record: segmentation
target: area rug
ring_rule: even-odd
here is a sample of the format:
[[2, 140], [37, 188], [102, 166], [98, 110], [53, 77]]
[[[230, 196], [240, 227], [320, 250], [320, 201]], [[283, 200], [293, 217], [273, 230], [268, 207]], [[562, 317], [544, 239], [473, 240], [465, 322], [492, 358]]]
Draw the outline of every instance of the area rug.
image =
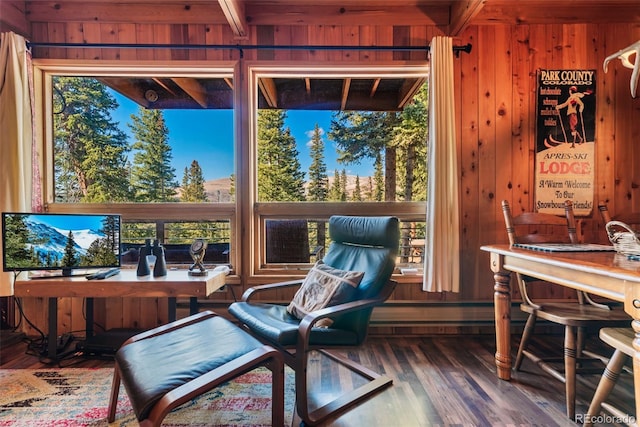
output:
[[[0, 426], [49, 427], [56, 426], [73, 427], [88, 426], [121, 427], [138, 425], [125, 391], [121, 386], [115, 422], [107, 423], [107, 412], [113, 369], [105, 368], [92, 369], [78, 368], [56, 369], [0, 369]], [[165, 418], [163, 426], [173, 427], [236, 426], [271, 426], [271, 373], [265, 368], [259, 368], [219, 387], [177, 408]], [[291, 425], [295, 396], [293, 372], [287, 367], [285, 378], [285, 421]]]

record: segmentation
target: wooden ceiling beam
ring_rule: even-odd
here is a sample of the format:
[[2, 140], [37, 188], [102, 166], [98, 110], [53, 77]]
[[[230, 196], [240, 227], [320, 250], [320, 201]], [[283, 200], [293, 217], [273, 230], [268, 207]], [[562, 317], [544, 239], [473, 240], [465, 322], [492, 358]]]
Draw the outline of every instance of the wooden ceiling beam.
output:
[[206, 89], [194, 78], [173, 78], [173, 80], [180, 88], [200, 105], [204, 109], [208, 108]]
[[257, 25], [388, 25], [395, 22], [404, 25], [438, 25], [445, 26], [449, 24], [449, 1], [432, 1], [427, 5], [408, 4], [403, 1], [402, 5], [387, 1], [385, 5], [376, 3], [372, 4], [370, 1], [352, 2], [345, 4], [331, 4], [307, 1], [303, 2], [299, 1], [294, 4], [281, 2], [257, 1], [248, 0], [246, 4], [246, 15], [252, 26]]
[[543, 4], [542, 0], [522, 0], [517, 2], [510, 0], [488, 0], [485, 5], [473, 19], [472, 24], [477, 25], [512, 25], [543, 24], [608, 23], [640, 22], [640, 8], [637, 0], [589, 0], [573, 1], [568, 3], [556, 2], [549, 6]]
[[461, 1], [453, 1], [451, 8], [451, 14], [449, 26], [449, 36], [457, 36], [466, 28], [476, 15], [481, 11], [485, 4], [486, 0], [463, 0]]
[[259, 78], [258, 83], [259, 88], [263, 95], [268, 105], [272, 108], [278, 108], [277, 94], [277, 90], [275, 82], [273, 78]]
[[346, 104], [348, 99], [351, 82], [351, 78], [345, 78], [343, 81], [341, 100], [341, 110], [344, 111], [346, 107]]
[[234, 34], [236, 39], [248, 39], [248, 25], [245, 16], [245, 6], [243, 0], [218, 0], [220, 6]]
[[105, 77], [99, 77], [97, 80], [110, 87], [131, 100], [147, 108], [151, 106], [151, 103], [145, 99], [144, 94], [140, 87], [133, 82], [128, 80], [116, 77], [115, 78]]
[[415, 95], [426, 80], [425, 78], [418, 78], [413, 81], [410, 79], [405, 80], [402, 87], [399, 92], [399, 101], [397, 106], [398, 110], [402, 110], [408, 102], [412, 100]]
[[125, 3], [106, 1], [84, 1], [77, 1], [61, 0], [56, 2], [34, 1], [26, 2], [26, 17], [29, 22], [86, 22], [105, 23], [109, 22], [126, 23], [135, 23], [172, 24], [178, 22], [185, 24], [227, 24], [226, 18], [219, 7], [211, 7], [211, 3], [204, 3], [200, 2], [190, 3], [178, 1], [169, 3], [158, 2], [151, 4], [139, 1]]
[[25, 2], [16, 0], [2, 0], [0, 3], [0, 32], [12, 31], [23, 36], [30, 37], [30, 25], [27, 21], [25, 13]]
[[154, 77], [152, 80], [166, 91], [172, 95], [173, 97], [177, 96], [176, 92], [172, 90], [169, 86], [162, 81], [161, 78]]
[[374, 97], [377, 91], [379, 85], [381, 81], [381, 78], [376, 78], [372, 86], [369, 97], [372, 98]]

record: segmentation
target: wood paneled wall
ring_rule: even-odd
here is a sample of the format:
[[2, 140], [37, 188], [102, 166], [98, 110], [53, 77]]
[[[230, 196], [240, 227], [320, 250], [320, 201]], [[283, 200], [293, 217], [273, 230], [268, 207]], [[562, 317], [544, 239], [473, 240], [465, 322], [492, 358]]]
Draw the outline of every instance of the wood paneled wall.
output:
[[[601, 69], [606, 56], [640, 39], [640, 24], [605, 24], [535, 25], [492, 25], [468, 27], [455, 43], [473, 45], [472, 52], [455, 59], [458, 145], [458, 158], [460, 166], [462, 254], [461, 294], [425, 294], [418, 284], [402, 284], [394, 296], [395, 300], [425, 301], [425, 309], [442, 301], [491, 302], [493, 297], [493, 279], [488, 267], [490, 258], [478, 248], [484, 244], [507, 241], [499, 201], [508, 199], [514, 212], [533, 210], [536, 97], [536, 71], [541, 68], [597, 69], [596, 175], [594, 207], [599, 200], [607, 201], [611, 211], [640, 210], [640, 170], [635, 171], [640, 159], [640, 99], [631, 99], [629, 88], [631, 72], [618, 62], [611, 63], [607, 75]], [[31, 42], [234, 44], [238, 43], [226, 24], [119, 23], [84, 22], [32, 23]], [[434, 25], [260, 25], [250, 27], [250, 39], [241, 43], [270, 45], [424, 45], [442, 32]], [[215, 50], [51, 49], [38, 48], [33, 52], [36, 58], [132, 60], [233, 60], [239, 58], [236, 50]], [[424, 59], [424, 53], [362, 51], [246, 50], [244, 58], [255, 60], [319, 60], [335, 62], [354, 61]], [[136, 325], [146, 327], [161, 323], [166, 319], [165, 301], [146, 300], [123, 302], [110, 300], [98, 304], [98, 319], [107, 327]], [[60, 330], [83, 329], [82, 301], [61, 301]], [[590, 216], [580, 218], [583, 241], [605, 241], [606, 237], [596, 208]], [[566, 296], [563, 290], [548, 290], [550, 296]], [[36, 324], [45, 325], [44, 314], [40, 314]], [[43, 302], [31, 301], [32, 305], [43, 307]]]

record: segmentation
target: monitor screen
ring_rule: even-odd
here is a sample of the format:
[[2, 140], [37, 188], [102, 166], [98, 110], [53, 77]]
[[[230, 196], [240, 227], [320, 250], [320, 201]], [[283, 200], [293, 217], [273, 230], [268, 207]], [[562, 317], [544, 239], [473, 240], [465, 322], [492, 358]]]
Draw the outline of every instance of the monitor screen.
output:
[[120, 230], [121, 220], [120, 215], [110, 214], [61, 214], [39, 213], [2, 213], [2, 235], [3, 271], [25, 271], [46, 270], [55, 272], [59, 275], [71, 275], [73, 270], [78, 274], [84, 274], [83, 270], [116, 267], [120, 267]]

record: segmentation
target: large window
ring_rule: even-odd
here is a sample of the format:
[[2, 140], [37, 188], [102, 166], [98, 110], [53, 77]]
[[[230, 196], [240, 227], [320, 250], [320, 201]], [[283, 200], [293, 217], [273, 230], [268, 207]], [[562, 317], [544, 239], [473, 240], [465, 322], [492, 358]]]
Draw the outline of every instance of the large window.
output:
[[168, 263], [189, 263], [188, 247], [194, 238], [207, 238], [212, 256], [205, 260], [214, 264], [232, 264], [231, 254], [232, 222], [235, 198], [233, 188], [235, 169], [233, 69], [150, 67], [85, 67], [78, 65], [65, 67], [43, 66], [41, 75], [44, 101], [47, 111], [44, 130], [47, 137], [47, 196], [49, 210], [118, 211], [123, 217], [122, 235], [124, 252], [134, 251], [148, 239], [157, 239], [165, 245]]
[[112, 212], [122, 214], [124, 250], [134, 250], [149, 238], [161, 241], [175, 256], [169, 263], [186, 264], [185, 249], [196, 236], [206, 238], [213, 254], [204, 262], [229, 265], [245, 277], [264, 275], [303, 275], [330, 244], [327, 226], [330, 215], [393, 215], [401, 219], [398, 266], [421, 267], [425, 228], [427, 99], [426, 64], [332, 68], [316, 64], [300, 67], [267, 67], [246, 63], [227, 63], [222, 66], [193, 62], [114, 64], [41, 61], [36, 61], [36, 81], [44, 110], [41, 129], [45, 139], [45, 195], [49, 212]]
[[410, 68], [395, 69], [371, 67], [364, 69], [310, 67], [313, 71], [281, 67], [256, 67], [252, 73], [252, 91], [255, 152], [255, 211], [258, 215], [259, 236], [264, 240], [255, 243], [261, 249], [255, 263], [258, 272], [302, 268], [317, 259], [328, 244], [327, 219], [331, 214], [396, 215], [402, 220], [402, 239], [399, 243], [400, 265], [421, 265], [424, 242], [426, 186], [427, 89], [425, 68]]

